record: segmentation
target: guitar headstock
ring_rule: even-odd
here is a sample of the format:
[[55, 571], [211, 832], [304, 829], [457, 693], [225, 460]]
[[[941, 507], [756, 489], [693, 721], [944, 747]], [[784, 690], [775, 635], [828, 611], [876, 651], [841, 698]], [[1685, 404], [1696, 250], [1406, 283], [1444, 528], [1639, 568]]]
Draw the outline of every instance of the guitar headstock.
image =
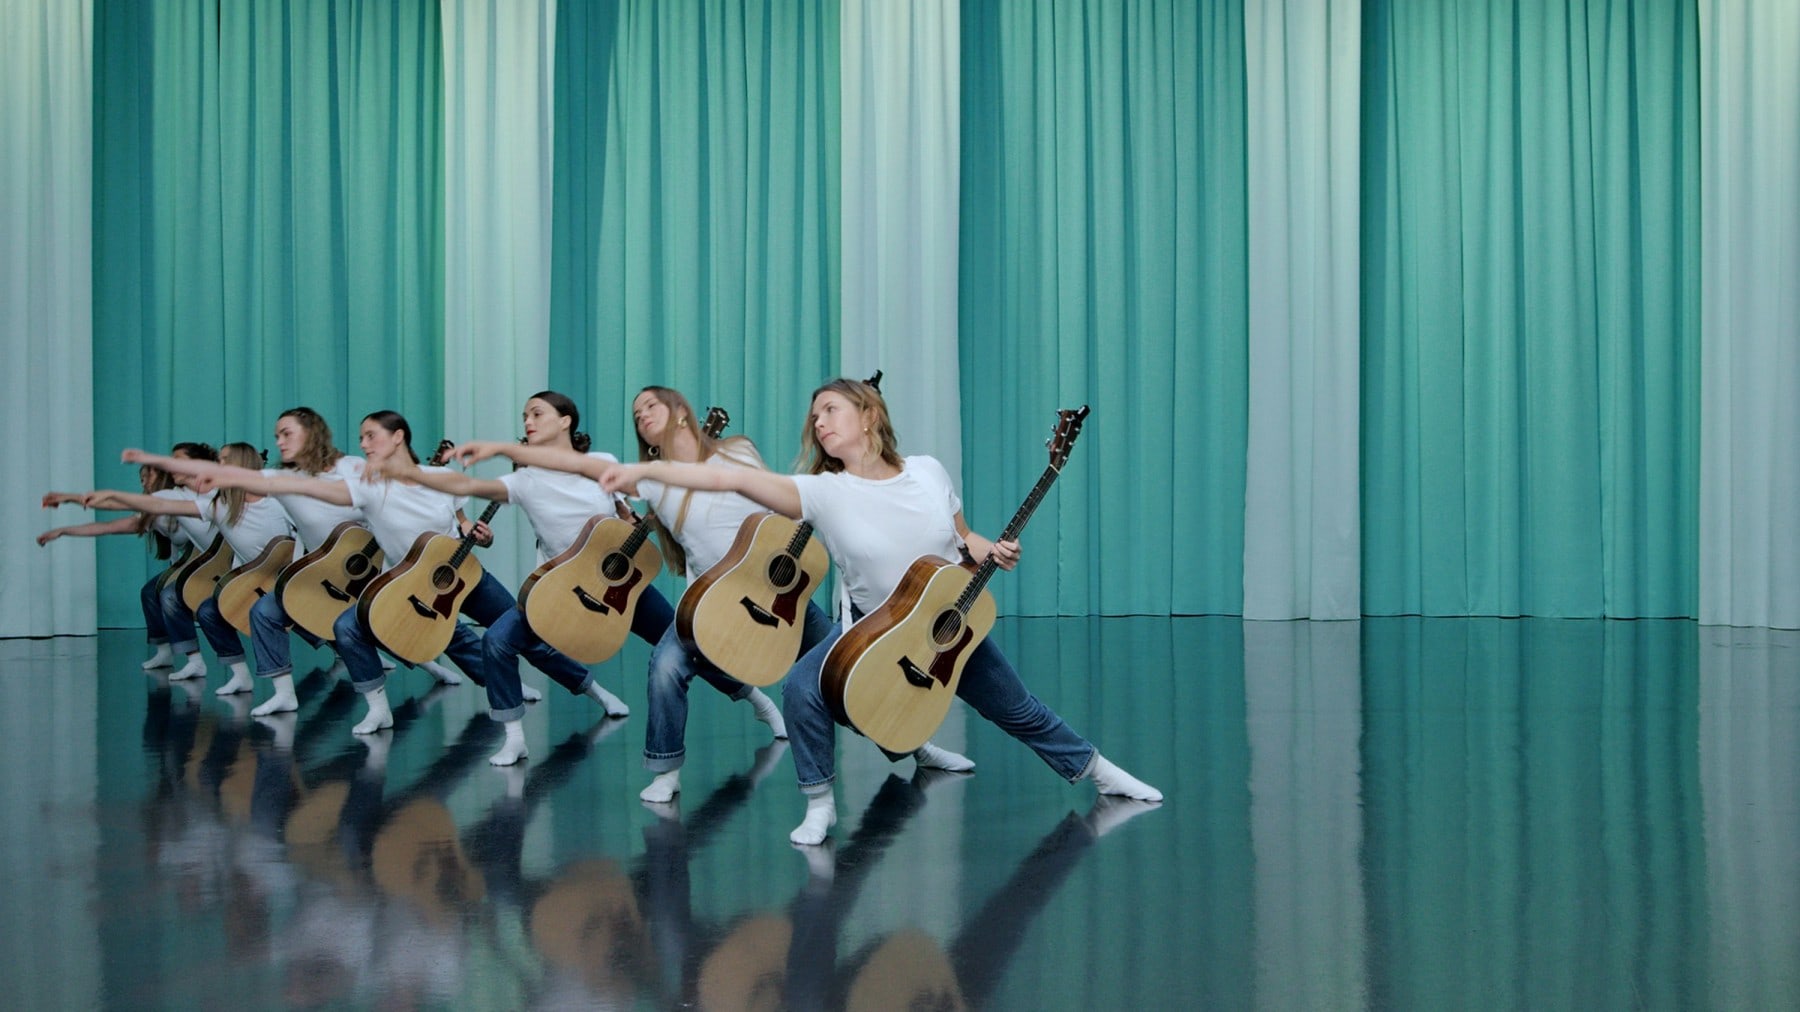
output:
[[1059, 409], [1058, 414], [1058, 423], [1051, 437], [1046, 444], [1049, 449], [1050, 467], [1060, 472], [1080, 432], [1084, 422], [1090, 411], [1089, 406], [1084, 405], [1077, 409]]
[[455, 443], [448, 439], [442, 439], [439, 443], [431, 456], [426, 462], [426, 466], [445, 466], [449, 454], [455, 447]]
[[730, 416], [726, 409], [719, 406], [713, 406], [709, 408], [703, 427], [703, 430], [709, 438], [717, 439], [730, 423]]

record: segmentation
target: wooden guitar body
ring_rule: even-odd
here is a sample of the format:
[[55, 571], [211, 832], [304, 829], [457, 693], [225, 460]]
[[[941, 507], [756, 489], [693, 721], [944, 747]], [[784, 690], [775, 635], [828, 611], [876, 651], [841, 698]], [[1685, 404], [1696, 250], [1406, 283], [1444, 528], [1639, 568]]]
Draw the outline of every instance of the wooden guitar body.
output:
[[201, 604], [212, 596], [219, 581], [231, 570], [234, 556], [222, 535], [217, 535], [211, 544], [190, 562], [185, 572], [177, 575], [177, 586], [183, 602], [190, 611], [196, 611]]
[[827, 654], [821, 676], [821, 691], [836, 720], [893, 753], [911, 752], [929, 740], [947, 714], [969, 656], [991, 630], [998, 612], [991, 595], [983, 588], [965, 614], [955, 606], [976, 576], [971, 570], [933, 555], [916, 559], [886, 601], [845, 631]]
[[222, 617], [241, 633], [250, 633], [249, 614], [254, 603], [273, 589], [283, 570], [292, 559], [296, 543], [294, 538], [285, 536], [271, 540], [255, 559], [231, 571], [219, 581], [214, 595]]
[[629, 634], [638, 601], [663, 566], [661, 552], [633, 524], [617, 517], [595, 516], [568, 549], [536, 569], [520, 588], [519, 604], [532, 631], [548, 645], [584, 664], [597, 664], [616, 654]]
[[291, 563], [278, 580], [275, 591], [291, 621], [300, 628], [325, 641], [335, 641], [335, 621], [351, 606], [380, 571], [384, 556], [373, 536], [365, 527], [347, 521], [338, 525], [320, 546]]
[[679, 638], [721, 671], [746, 684], [765, 687], [779, 681], [794, 663], [804, 636], [806, 604], [821, 584], [829, 565], [828, 554], [809, 526], [768, 511], [746, 516], [732, 546], [720, 562], [692, 582], [678, 605], [676, 621]]
[[474, 555], [464, 549], [464, 540], [440, 534], [421, 533], [401, 563], [371, 580], [358, 602], [359, 616], [381, 647], [396, 657], [417, 665], [440, 655], [450, 643], [462, 604], [482, 578], [484, 571]]

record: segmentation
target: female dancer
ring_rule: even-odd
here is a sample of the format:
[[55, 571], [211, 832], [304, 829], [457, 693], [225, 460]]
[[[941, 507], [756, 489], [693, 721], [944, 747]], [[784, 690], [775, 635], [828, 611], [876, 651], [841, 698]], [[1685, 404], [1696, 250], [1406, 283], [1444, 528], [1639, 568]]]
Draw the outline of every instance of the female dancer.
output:
[[[364, 470], [364, 459], [345, 454], [336, 447], [329, 424], [312, 408], [301, 406], [278, 415], [274, 433], [281, 469], [239, 469], [238, 478], [246, 480], [259, 476], [277, 477], [290, 474], [337, 482], [360, 480]], [[294, 632], [315, 649], [324, 642], [305, 629], [293, 626], [279, 595], [269, 594], [260, 597], [250, 610], [251, 642], [257, 677], [271, 680], [272, 696], [250, 712], [253, 717], [297, 710], [298, 704], [293, 682], [289, 630]], [[362, 524], [361, 510], [302, 494], [278, 493], [270, 496], [279, 503], [294, 523], [297, 540], [295, 558], [320, 547], [338, 525], [347, 521]], [[441, 681], [458, 682], [458, 676], [432, 661], [421, 665]], [[162, 467], [170, 465], [161, 458], [128, 450], [124, 458]], [[207, 473], [224, 473], [230, 465], [223, 465]]]
[[[651, 654], [648, 680], [649, 720], [646, 732], [645, 766], [656, 775], [639, 796], [646, 802], [669, 802], [680, 789], [679, 773], [684, 760], [689, 686], [696, 674], [733, 700], [750, 699], [758, 719], [770, 725], [778, 739], [788, 735], [780, 713], [761, 691], [731, 678], [685, 646], [672, 626], [664, 631]], [[646, 478], [627, 490], [653, 504], [663, 526], [669, 557], [678, 571], [685, 569], [691, 581], [714, 567], [729, 551], [745, 517], [763, 508], [735, 491], [676, 489]], [[720, 442], [707, 435], [694, 421], [692, 406], [682, 394], [668, 387], [648, 386], [633, 401], [633, 416], [641, 461], [666, 460], [722, 471], [763, 470], [763, 463], [752, 442], [741, 435]], [[500, 452], [521, 461], [573, 470], [598, 478], [607, 468], [569, 455], [542, 454], [497, 443], [471, 443], [458, 450], [472, 460]], [[974, 768], [967, 758], [929, 743], [914, 754], [922, 766], [963, 772]], [[802, 653], [824, 639], [832, 625], [820, 607], [809, 602], [802, 637]]]
[[[458, 536], [471, 529], [478, 544], [491, 543], [491, 533], [481, 524], [468, 525], [454, 496], [408, 481], [343, 481], [289, 474], [199, 468], [189, 463], [187, 468], [204, 472], [195, 479], [198, 487], [243, 488], [270, 495], [303, 495], [337, 505], [360, 509], [390, 568], [402, 560], [420, 533]], [[385, 693], [386, 675], [374, 642], [354, 607], [341, 614], [334, 627], [336, 647], [369, 711], [352, 731], [363, 736], [393, 725], [392, 712]], [[377, 469], [392, 455], [402, 455], [415, 463], [410, 425], [400, 413], [385, 409], [365, 416], [360, 425], [360, 445], [370, 469]], [[487, 573], [465, 600], [462, 613], [486, 625], [512, 604], [512, 598], [492, 575]], [[452, 661], [479, 684], [484, 682], [480, 636], [459, 622], [446, 652]], [[459, 681], [454, 674], [440, 668], [432, 673], [443, 683]]]
[[[802, 443], [811, 457], [808, 474], [790, 476], [746, 468], [717, 468], [659, 461], [610, 467], [601, 479], [604, 489], [627, 490], [648, 478], [677, 487], [736, 491], [785, 515], [810, 520], [828, 548], [848, 594], [852, 621], [877, 607], [891, 594], [914, 558], [927, 554], [956, 559], [964, 547], [979, 562], [992, 555], [998, 565], [1011, 570], [1020, 554], [1017, 542], [992, 542], [967, 528], [958, 498], [942, 465], [927, 455], [902, 458], [880, 391], [865, 382], [838, 378], [815, 391]], [[1051, 768], [1070, 782], [1091, 778], [1100, 793], [1160, 802], [1162, 794], [1114, 765], [1029, 691], [990, 637], [985, 638], [969, 657], [957, 694], [981, 715], [1033, 749]], [[784, 699], [800, 786], [808, 801], [806, 816], [789, 836], [795, 844], [820, 844], [835, 821], [835, 727], [819, 686], [824, 657], [841, 632], [841, 625], [799, 659], [784, 682]]]
[[[98, 490], [83, 498], [93, 506], [134, 509], [144, 513], [207, 519], [216, 527], [234, 553], [234, 566], [242, 566], [256, 558], [273, 539], [292, 535], [293, 525], [280, 503], [261, 495], [235, 489], [227, 491], [209, 490], [190, 500]], [[231, 670], [231, 678], [215, 694], [228, 695], [251, 690], [253, 686], [239, 633], [221, 615], [214, 598], [207, 598], [193, 614], [220, 661]], [[247, 469], [261, 464], [261, 452], [246, 442], [228, 443], [218, 453], [221, 464]], [[172, 469], [178, 462], [172, 457], [163, 459]]]
[[[43, 546], [61, 537], [98, 537], [116, 534], [148, 535], [152, 538], [154, 558], [166, 561], [193, 544], [175, 517], [137, 513], [108, 520], [52, 528], [37, 536], [38, 545]], [[170, 644], [168, 626], [165, 621], [162, 588], [174, 570], [172, 566], [155, 574], [142, 586], [140, 602], [146, 625], [148, 643], [154, 648], [153, 655], [141, 664], [146, 671], [171, 665], [175, 654]], [[138, 469], [143, 494], [154, 495], [175, 489], [175, 478], [166, 471], [145, 464]], [[81, 502], [82, 494], [51, 492], [43, 496], [43, 508]], [[199, 445], [183, 443], [176, 447], [177, 453]], [[207, 528], [211, 526], [196, 518], [196, 522]], [[190, 618], [187, 627], [191, 637], [192, 627]]]
[[[412, 481], [452, 494], [518, 504], [534, 529], [540, 564], [570, 548], [593, 516], [614, 511], [615, 498], [602, 493], [594, 482], [578, 475], [537, 467], [525, 467], [495, 479], [481, 479], [452, 471], [425, 472], [406, 460], [391, 456], [378, 470], [382, 477]], [[492, 622], [482, 642], [491, 716], [505, 727], [505, 744], [489, 761], [495, 765], [511, 765], [528, 755], [522, 722], [518, 660], [520, 653], [574, 695], [591, 697], [611, 717], [630, 713], [625, 703], [596, 682], [588, 668], [546, 644], [529, 628], [521, 609], [513, 607]], [[590, 451], [590, 437], [578, 431], [579, 411], [572, 399], [553, 391], [541, 391], [526, 400], [522, 415], [526, 444], [592, 460], [597, 467], [617, 461], [611, 454]], [[673, 608], [653, 586], [641, 593], [632, 622], [633, 633], [654, 644], [673, 621]]]

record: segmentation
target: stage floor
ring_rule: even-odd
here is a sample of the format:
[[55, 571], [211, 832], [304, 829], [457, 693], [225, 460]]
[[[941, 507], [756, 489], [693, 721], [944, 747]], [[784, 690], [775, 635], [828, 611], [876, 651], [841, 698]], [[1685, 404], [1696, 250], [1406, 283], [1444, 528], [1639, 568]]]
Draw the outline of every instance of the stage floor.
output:
[[643, 644], [596, 670], [635, 710], [617, 721], [526, 670], [547, 697], [526, 715], [531, 760], [506, 771], [486, 765], [500, 738], [475, 687], [434, 689], [422, 672], [394, 676], [395, 729], [356, 739], [354, 693], [322, 672], [328, 654], [300, 652], [301, 712], [253, 720], [250, 697], [219, 700], [216, 662], [204, 687], [142, 672], [142, 633], [0, 643], [0, 755], [10, 768], [0, 779], [0, 975], [4, 1008], [900, 1008], [1800, 1008], [1800, 635], [1663, 622], [1376, 618], [1350, 623], [1254, 623], [1214, 618], [1004, 619], [994, 634], [1039, 695], [1118, 763], [1167, 792], [1162, 806], [1097, 803], [1089, 784], [1065, 785], [1030, 753], [958, 704], [938, 739], [979, 763], [973, 775], [921, 773], [840, 732], [839, 823], [827, 848], [794, 849], [785, 836], [803, 813], [790, 759], [749, 713], [696, 681], [679, 803], [642, 805]]

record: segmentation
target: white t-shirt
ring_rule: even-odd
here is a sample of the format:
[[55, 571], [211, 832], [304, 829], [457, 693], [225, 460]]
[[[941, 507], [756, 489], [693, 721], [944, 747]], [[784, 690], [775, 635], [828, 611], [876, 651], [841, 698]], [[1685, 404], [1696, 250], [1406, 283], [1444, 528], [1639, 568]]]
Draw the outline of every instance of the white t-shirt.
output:
[[[203, 550], [210, 545], [218, 532], [208, 518], [204, 514], [200, 517], [180, 516], [164, 516], [176, 524], [185, 542], [194, 546], [198, 550]], [[151, 493], [155, 497], [176, 501], [195, 502], [198, 498], [196, 493], [188, 489], [180, 487], [174, 487]]]
[[[589, 519], [599, 514], [614, 515], [614, 497], [608, 496], [594, 479], [583, 475], [538, 467], [523, 467], [497, 479], [507, 487], [509, 501], [524, 512], [535, 533], [540, 563], [569, 549]], [[615, 464], [618, 459], [609, 453], [595, 451], [586, 456]]]
[[[302, 494], [281, 494], [272, 497], [280, 503], [294, 524], [300, 542], [296, 555], [318, 548], [338, 525], [347, 521], [362, 522], [362, 512], [353, 506], [342, 506]], [[310, 476], [331, 481], [358, 481], [366, 463], [361, 457], [342, 456], [328, 471]], [[309, 476], [293, 469], [266, 469], [261, 472], [266, 476]]]
[[935, 555], [954, 562], [962, 545], [953, 521], [962, 504], [944, 467], [934, 458], [922, 455], [905, 458], [899, 475], [876, 482], [845, 473], [793, 476], [802, 502], [803, 517], [812, 522], [836, 565], [851, 603], [865, 614], [882, 604], [900, 582], [911, 563], [921, 555]]
[[[460, 537], [455, 514], [467, 500], [425, 486], [393, 481], [367, 482], [360, 479], [347, 483], [355, 506], [361, 510], [371, 532], [384, 553], [384, 568], [391, 568], [401, 562], [421, 533], [433, 533]], [[427, 466], [424, 471], [450, 472], [449, 468]]]
[[234, 553], [234, 566], [241, 566], [255, 559], [272, 540], [293, 534], [292, 522], [279, 502], [270, 497], [246, 503], [236, 524], [227, 524], [227, 504], [220, 499], [220, 490], [215, 489], [198, 496], [195, 501], [203, 514], [211, 519]]
[[[731, 548], [745, 517], [758, 512], [766, 512], [766, 508], [735, 492], [680, 489], [647, 478], [637, 482], [637, 495], [655, 510], [664, 525], [681, 545], [687, 556], [687, 576], [690, 583], [716, 565]], [[726, 467], [760, 466], [761, 460], [754, 447], [745, 440], [734, 440], [732, 444], [703, 462], [703, 466]], [[756, 461], [755, 465], [744, 463], [746, 459]], [[686, 497], [686, 515], [681, 514]]]

